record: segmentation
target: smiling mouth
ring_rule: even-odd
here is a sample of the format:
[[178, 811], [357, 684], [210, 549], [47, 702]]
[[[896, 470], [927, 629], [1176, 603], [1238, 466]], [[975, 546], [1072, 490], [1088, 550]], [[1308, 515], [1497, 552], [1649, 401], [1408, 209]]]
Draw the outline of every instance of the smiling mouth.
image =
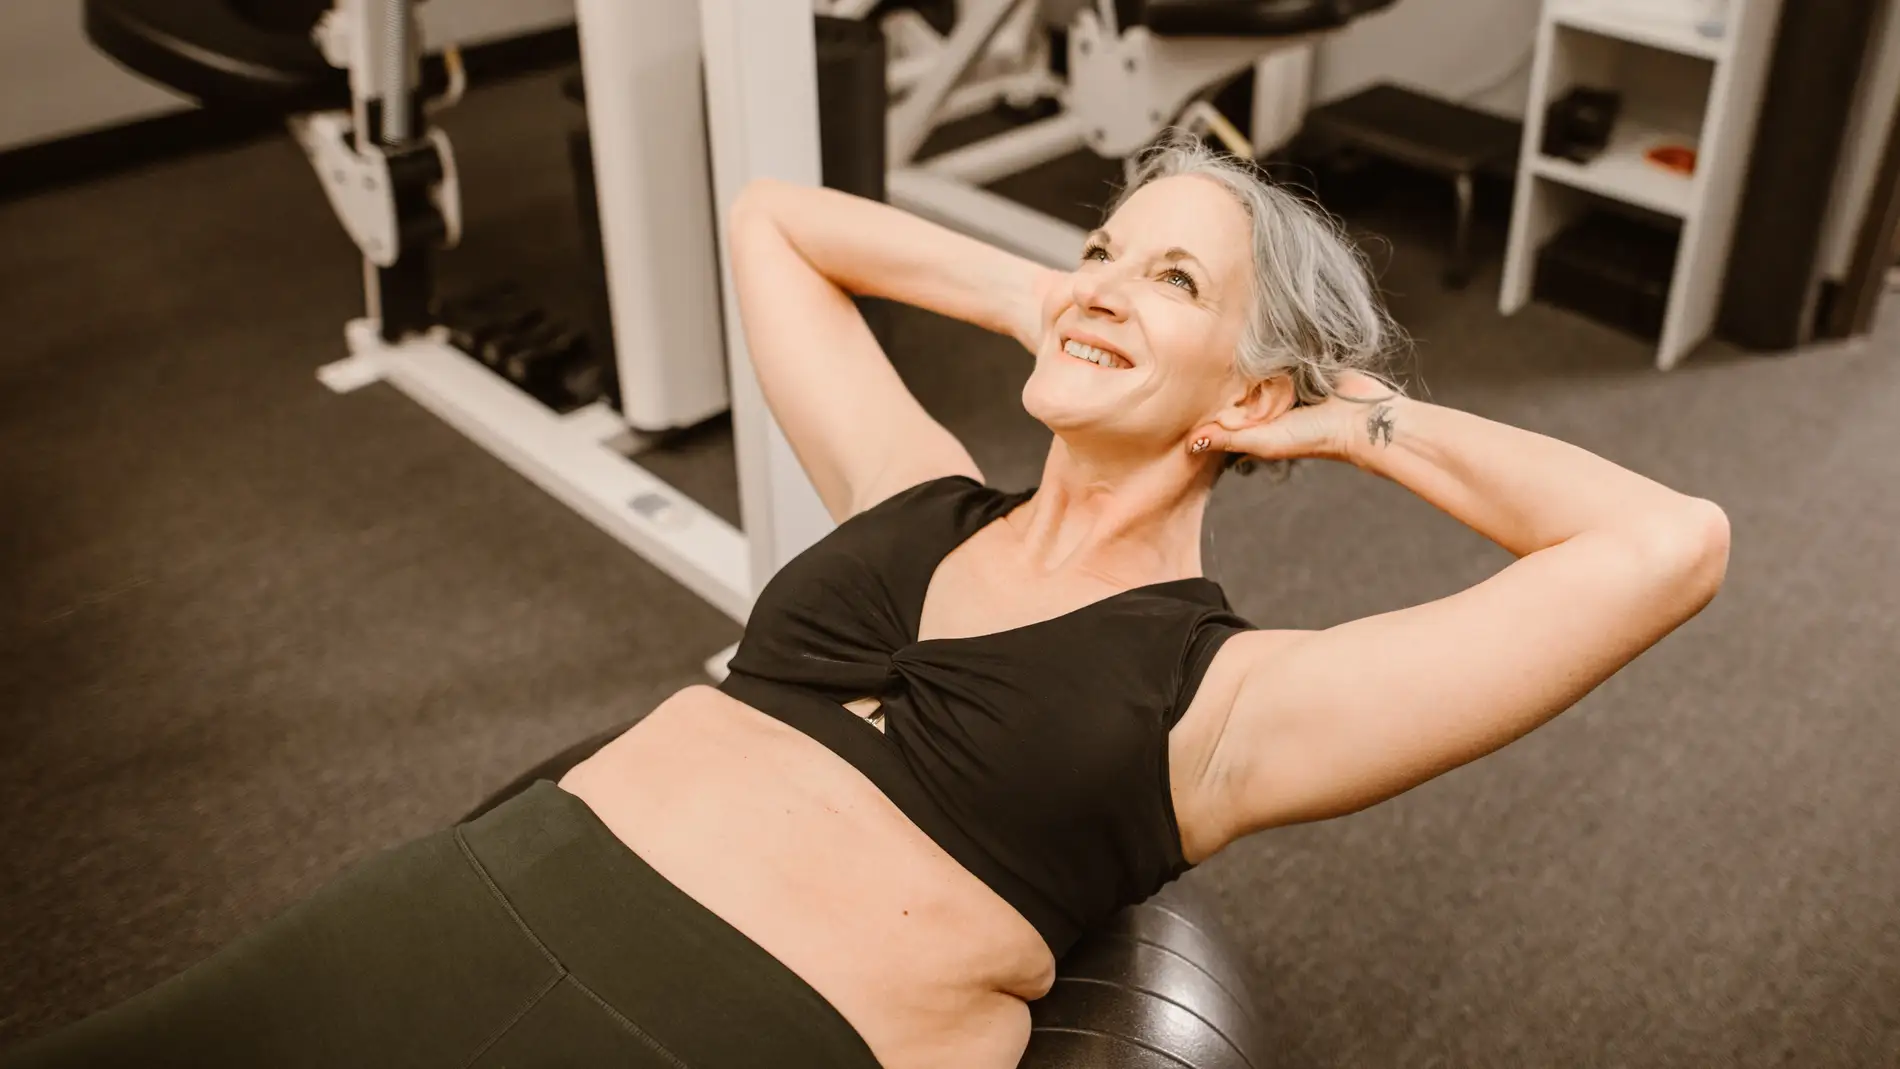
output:
[[1112, 352], [1072, 339], [1068, 339], [1063, 342], [1062, 349], [1064, 353], [1078, 359], [1106, 369], [1125, 369], [1133, 366], [1127, 360]]

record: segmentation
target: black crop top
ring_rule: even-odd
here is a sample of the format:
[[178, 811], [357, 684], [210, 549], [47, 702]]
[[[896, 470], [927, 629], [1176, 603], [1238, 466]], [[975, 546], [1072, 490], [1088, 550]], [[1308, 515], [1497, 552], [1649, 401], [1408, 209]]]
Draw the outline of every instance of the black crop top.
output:
[[[1198, 577], [1130, 589], [1052, 619], [979, 637], [916, 640], [924, 599], [935, 568], [957, 545], [1034, 494], [1005, 493], [958, 475], [920, 484], [852, 517], [784, 567], [761, 592], [721, 690], [808, 734], [854, 766], [940, 847], [1019, 911], [1060, 958], [1082, 932], [1187, 871], [1170, 793], [1167, 733], [1183, 713], [1221, 642], [1251, 625], [1231, 612], [1218, 584]], [[843, 704], [867, 696], [882, 700], [883, 732]]]

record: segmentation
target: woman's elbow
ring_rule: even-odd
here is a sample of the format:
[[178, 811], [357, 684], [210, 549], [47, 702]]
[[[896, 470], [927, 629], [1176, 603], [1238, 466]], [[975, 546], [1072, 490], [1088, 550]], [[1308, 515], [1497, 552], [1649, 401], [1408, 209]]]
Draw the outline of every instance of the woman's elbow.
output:
[[1726, 513], [1719, 505], [1705, 499], [1698, 499], [1703, 513], [1701, 571], [1709, 599], [1713, 599], [1725, 581], [1729, 560], [1731, 540], [1731, 527]]
[[1648, 526], [1648, 543], [1670, 585], [1689, 608], [1689, 616], [1698, 612], [1717, 595], [1726, 577], [1731, 543], [1730, 523], [1725, 511], [1713, 501], [1700, 498], [1686, 498], [1682, 508]]
[[779, 179], [768, 177], [755, 177], [746, 182], [735, 197], [727, 213], [728, 224], [735, 227], [745, 222], [761, 219], [771, 220], [774, 203], [782, 196], [782, 190], [789, 185]]

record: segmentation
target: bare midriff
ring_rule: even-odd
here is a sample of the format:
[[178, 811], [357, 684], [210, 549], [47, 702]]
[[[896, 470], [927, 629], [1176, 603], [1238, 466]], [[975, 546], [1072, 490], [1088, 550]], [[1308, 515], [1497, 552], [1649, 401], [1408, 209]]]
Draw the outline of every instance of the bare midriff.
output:
[[783, 963], [840, 1011], [886, 1069], [1013, 1069], [1022, 1055], [1031, 1028], [1027, 1002], [1046, 993], [1054, 977], [1054, 960], [1037, 931], [1017, 911], [938, 847], [863, 775], [816, 740], [715, 689], [701, 686], [683, 690], [562, 779], [560, 786], [582, 799], [613, 833], [657, 872]]

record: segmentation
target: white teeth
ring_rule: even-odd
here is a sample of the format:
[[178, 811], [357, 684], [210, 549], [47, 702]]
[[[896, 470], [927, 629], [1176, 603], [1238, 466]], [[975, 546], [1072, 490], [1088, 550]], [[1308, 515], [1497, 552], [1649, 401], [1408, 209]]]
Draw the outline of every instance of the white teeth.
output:
[[1111, 354], [1103, 350], [1072, 339], [1064, 342], [1063, 351], [1069, 355], [1109, 368], [1116, 368], [1120, 366], [1116, 358]]

